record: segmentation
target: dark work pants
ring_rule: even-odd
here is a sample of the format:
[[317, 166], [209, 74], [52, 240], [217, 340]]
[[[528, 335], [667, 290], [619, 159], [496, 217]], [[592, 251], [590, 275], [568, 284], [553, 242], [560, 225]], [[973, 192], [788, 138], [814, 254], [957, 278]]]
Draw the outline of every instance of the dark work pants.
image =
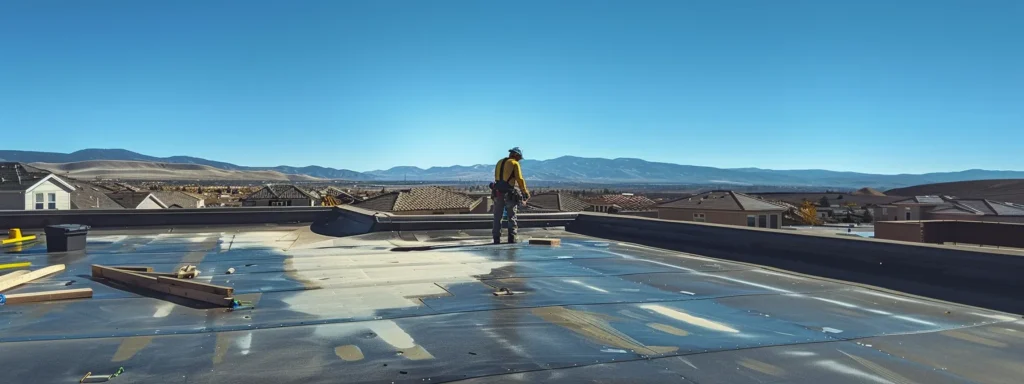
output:
[[498, 193], [494, 201], [493, 212], [492, 235], [494, 239], [500, 239], [502, 230], [502, 223], [503, 213], [507, 210], [508, 220], [508, 236], [510, 240], [514, 240], [517, 236], [518, 224], [518, 219], [517, 214], [518, 208], [518, 204], [510, 199], [507, 194]]

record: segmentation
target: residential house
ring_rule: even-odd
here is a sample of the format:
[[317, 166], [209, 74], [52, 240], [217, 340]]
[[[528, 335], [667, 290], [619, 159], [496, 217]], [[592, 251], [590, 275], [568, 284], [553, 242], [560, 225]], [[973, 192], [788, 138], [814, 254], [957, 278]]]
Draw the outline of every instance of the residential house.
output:
[[586, 198], [585, 200], [592, 205], [591, 211], [607, 213], [640, 212], [653, 210], [658, 204], [654, 201], [642, 195], [637, 195], [630, 193], [624, 193], [616, 195], [604, 195], [597, 197]]
[[880, 205], [872, 208], [875, 221], [935, 220], [989, 221], [995, 222], [1024, 223], [1024, 205], [1015, 203], [994, 201], [986, 199], [962, 199], [950, 196], [916, 196], [907, 199], [884, 205]]
[[657, 206], [658, 216], [661, 219], [700, 222], [753, 227], [770, 228], [780, 228], [782, 215], [790, 208], [785, 206], [760, 199], [738, 192], [723, 190], [716, 190], [664, 203]]
[[71, 192], [70, 196], [71, 204], [71, 209], [81, 210], [94, 209], [102, 209], [106, 210], [115, 209], [125, 209], [107, 195], [118, 191], [101, 185], [75, 180], [68, 180], [75, 187], [75, 191]]
[[309, 191], [294, 185], [274, 184], [267, 185], [242, 199], [242, 206], [316, 206], [321, 205], [321, 198], [319, 193]]
[[71, 210], [71, 203], [70, 194], [75, 190], [74, 186], [63, 179], [47, 171], [15, 162], [1, 162], [0, 167], [0, 210]]
[[168, 208], [195, 209], [205, 207], [205, 198], [201, 195], [180, 191], [153, 191], [152, 193], [157, 199], [166, 204]]
[[109, 198], [122, 207], [126, 209], [165, 209], [169, 207], [149, 192], [118, 191], [116, 192], [106, 194]]
[[323, 197], [331, 196], [338, 204], [352, 204], [361, 200], [351, 194], [334, 186], [330, 186], [325, 188], [318, 191], [319, 195]]
[[370, 210], [389, 212], [402, 215], [456, 214], [481, 213], [487, 213], [489, 196], [475, 199], [464, 194], [433, 186], [425, 187], [391, 191], [354, 204], [352, 206]]
[[594, 206], [589, 203], [564, 192], [546, 192], [531, 196], [524, 210], [526, 212], [577, 212], [586, 211]]

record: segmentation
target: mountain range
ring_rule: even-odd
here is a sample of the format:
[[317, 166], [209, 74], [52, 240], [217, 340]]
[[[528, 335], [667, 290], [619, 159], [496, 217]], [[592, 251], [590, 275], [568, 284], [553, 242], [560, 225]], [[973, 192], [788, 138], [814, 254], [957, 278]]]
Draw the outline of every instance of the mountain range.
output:
[[[1024, 179], [1024, 171], [997, 171], [976, 169], [954, 172], [888, 175], [824, 170], [775, 170], [755, 168], [736, 168], [732, 169], [654, 162], [631, 158], [604, 159], [563, 156], [548, 160], [523, 160], [522, 166], [529, 180], [539, 181], [606, 184], [637, 183], [723, 185], [748, 185], [858, 188], [862, 187], [891, 188], [936, 183], [986, 179]], [[399, 166], [388, 169], [363, 172], [317, 166], [296, 167], [292, 166], [260, 167], [243, 166], [189, 156], [153, 157], [122, 149], [86, 149], [67, 154], [61, 153], [0, 150], [0, 160], [30, 163], [72, 163], [97, 160], [201, 165], [229, 171], [270, 171], [290, 175], [301, 175], [311, 178], [362, 181], [376, 180], [387, 181], [486, 181], [493, 178], [493, 164], [421, 168], [413, 166]], [[69, 167], [61, 164], [48, 164], [43, 167]], [[106, 162], [106, 170], [116, 166]]]

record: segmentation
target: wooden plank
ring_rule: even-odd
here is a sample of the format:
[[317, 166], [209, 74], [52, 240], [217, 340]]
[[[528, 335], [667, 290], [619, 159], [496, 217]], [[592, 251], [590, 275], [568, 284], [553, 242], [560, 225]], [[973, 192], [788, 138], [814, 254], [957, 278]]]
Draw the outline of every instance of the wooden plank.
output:
[[153, 277], [99, 265], [92, 265], [92, 275], [95, 277], [100, 277], [120, 282], [130, 286], [141, 288], [209, 303], [221, 306], [230, 307], [232, 303], [233, 299], [226, 295], [197, 290], [175, 285], [165, 284], [158, 283], [158, 277]]
[[64, 264], [59, 264], [50, 266], [26, 273], [11, 279], [6, 279], [0, 282], [0, 293], [6, 290], [35, 280], [47, 276], [64, 271], [65, 267]]
[[557, 238], [541, 238], [539, 239], [530, 239], [528, 244], [541, 245], [558, 246], [562, 242]]
[[178, 273], [157, 272], [132, 272], [141, 275], [153, 277], [163, 277], [178, 278]]
[[6, 304], [17, 304], [48, 301], [61, 300], [84, 298], [91, 298], [93, 295], [93, 290], [89, 288], [61, 290], [15, 294], [9, 294], [5, 295], [6, 299]]
[[18, 271], [14, 271], [1, 276], [0, 277], [0, 283], [1, 283], [5, 281], [10, 280], [18, 276], [20, 276], [29, 273], [29, 271], [27, 270], [20, 270]]
[[157, 281], [162, 284], [167, 284], [195, 290], [207, 292], [227, 296], [233, 296], [233, 288], [229, 287], [210, 284], [189, 280], [159, 276], [157, 276]]
[[112, 268], [126, 271], [139, 272], [153, 272], [153, 268], [146, 266], [112, 266], [109, 268]]

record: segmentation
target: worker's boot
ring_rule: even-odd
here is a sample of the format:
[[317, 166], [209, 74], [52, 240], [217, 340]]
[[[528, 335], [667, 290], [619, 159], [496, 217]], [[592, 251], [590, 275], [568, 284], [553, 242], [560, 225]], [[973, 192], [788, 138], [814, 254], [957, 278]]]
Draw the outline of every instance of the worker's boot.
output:
[[494, 236], [493, 239], [493, 244], [500, 244], [500, 236]]
[[508, 243], [512, 244], [517, 243], [517, 237], [514, 235], [509, 235], [508, 238]]

